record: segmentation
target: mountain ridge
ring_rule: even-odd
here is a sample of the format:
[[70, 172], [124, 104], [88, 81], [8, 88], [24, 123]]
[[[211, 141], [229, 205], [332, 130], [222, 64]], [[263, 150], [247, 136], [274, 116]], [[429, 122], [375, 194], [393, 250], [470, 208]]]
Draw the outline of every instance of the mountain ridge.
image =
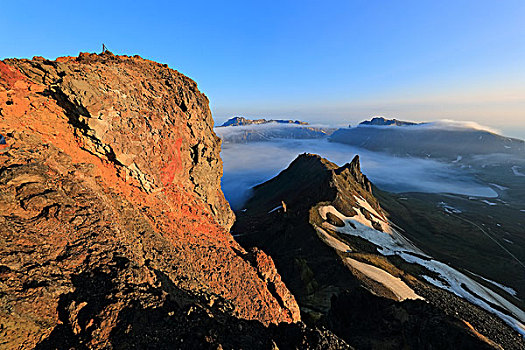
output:
[[370, 121], [366, 120], [358, 124], [361, 126], [407, 126], [418, 125], [419, 123], [404, 121], [399, 120], [395, 119], [389, 119], [382, 117], [373, 117]]
[[223, 123], [220, 127], [234, 126], [255, 125], [266, 124], [270, 123], [287, 124], [306, 125], [310, 124], [307, 122], [296, 120], [271, 119], [268, 120], [263, 118], [257, 119], [250, 119], [243, 117], [239, 116], [237, 117], [233, 117]]
[[[289, 166], [273, 179], [254, 187], [252, 196], [236, 214], [238, 218], [232, 229], [239, 242], [246, 247], [257, 245], [272, 256], [283, 279], [297, 299], [304, 319], [314, 324], [324, 325], [357, 349], [375, 346], [386, 348], [436, 346], [440, 348], [455, 348], [461, 344], [465, 348], [519, 348], [524, 345], [521, 336], [493, 314], [447, 290], [436, 287], [421, 277], [427, 272], [416, 264], [435, 264], [440, 269], [442, 265], [418, 249], [391, 225], [379, 202], [373, 194], [374, 188], [360, 170], [358, 157], [341, 167], [317, 155], [304, 154], [297, 157]], [[390, 245], [404, 246], [409, 255], [387, 253]], [[381, 306], [374, 311], [359, 304]], [[450, 340], [441, 339], [440, 333], [449, 334]], [[396, 327], [394, 319], [398, 320], [402, 326]], [[382, 324], [381, 331], [377, 329], [377, 323]], [[414, 346], [414, 336], [420, 345]], [[420, 336], [404, 333], [413, 331]], [[399, 309], [405, 315], [400, 318]], [[435, 321], [441, 325], [438, 331]], [[472, 329], [484, 336], [476, 335]]]
[[455, 160], [458, 156], [465, 157], [494, 154], [519, 155], [525, 154], [525, 140], [502, 136], [491, 131], [465, 126], [461, 124], [444, 125], [431, 123], [417, 123], [401, 121], [394, 119], [386, 119], [381, 117], [360, 123], [357, 127], [341, 128], [332, 133], [328, 139], [332, 142], [342, 143], [378, 152], [384, 152], [403, 157], [407, 156], [448, 160]]
[[309, 123], [296, 120], [270, 120], [262, 119], [252, 120], [241, 117], [234, 117], [214, 129], [225, 144], [234, 143], [267, 142], [276, 139], [313, 139], [326, 138], [336, 129], [334, 128], [310, 125]]

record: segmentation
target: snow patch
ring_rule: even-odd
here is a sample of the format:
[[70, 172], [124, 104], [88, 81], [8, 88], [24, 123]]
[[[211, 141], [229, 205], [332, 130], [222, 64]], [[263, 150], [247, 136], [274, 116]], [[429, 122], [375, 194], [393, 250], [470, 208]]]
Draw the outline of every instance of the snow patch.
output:
[[372, 265], [361, 262], [351, 258], [345, 258], [344, 262], [373, 280], [379, 283], [392, 292], [400, 302], [407, 299], [424, 299], [415, 293], [413, 289], [409, 287], [406, 283], [399, 278], [392, 275], [384, 270]]
[[441, 202], [437, 205], [442, 208], [443, 208], [444, 211], [451, 214], [458, 214], [462, 213], [462, 211], [456, 208], [451, 206], [444, 202]]
[[509, 294], [513, 296], [517, 296], [517, 292], [513, 289], [514, 288], [508, 287], [492, 280], [486, 278], [480, 275], [476, 274], [473, 273], [473, 274], [491, 284], [505, 291]]
[[325, 243], [336, 250], [342, 252], [350, 252], [352, 251], [350, 247], [346, 244], [330, 235], [324, 230], [323, 229], [316, 226], [315, 228], [318, 234]]
[[525, 177], [525, 174], [524, 174], [518, 170], [521, 168], [517, 166], [512, 166], [511, 168], [515, 176]]
[[268, 210], [268, 214], [272, 213], [282, 208], [283, 208], [281, 204], [280, 206], [278, 206], [269, 211]]
[[[384, 232], [390, 233], [391, 232], [391, 228], [385, 217], [381, 214], [380, 214], [374, 209], [371, 206], [364, 198], [360, 197], [358, 197], [354, 195], [354, 197], [360, 207], [365, 209], [369, 212], [376, 218], [375, 222], [379, 224]], [[372, 225], [372, 222], [364, 217], [364, 216], [358, 208], [354, 208], [358, 214], [357, 215], [364, 218], [364, 220], [368, 221], [369, 225]], [[372, 228], [374, 227], [372, 226], [368, 226]]]
[[[397, 255], [407, 262], [417, 264], [427, 269], [437, 275], [439, 279], [423, 276], [424, 279], [438, 287], [449, 291], [469, 301], [498, 316], [525, 337], [525, 312], [520, 309], [495, 292], [455, 269], [439, 261], [433, 259], [425, 254], [397, 231], [392, 229], [390, 233], [380, 232], [367, 225], [359, 215], [349, 218], [340, 213], [332, 205], [319, 208], [320, 215], [326, 219], [326, 212], [331, 212], [346, 223], [344, 227], [331, 226], [335, 231], [364, 239], [377, 246], [378, 252], [385, 256], [392, 255]], [[506, 310], [510, 315], [493, 308], [491, 304]]]
[[509, 189], [508, 187], [502, 186], [494, 183], [490, 183], [488, 184], [498, 189], [499, 190], [503, 191]]

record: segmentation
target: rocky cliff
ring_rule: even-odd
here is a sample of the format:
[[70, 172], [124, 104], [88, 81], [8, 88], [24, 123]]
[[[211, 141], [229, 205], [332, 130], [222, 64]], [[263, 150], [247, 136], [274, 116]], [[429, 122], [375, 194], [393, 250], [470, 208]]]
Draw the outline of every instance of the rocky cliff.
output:
[[298, 322], [300, 318], [297, 303], [281, 280], [271, 259], [258, 249], [244, 250], [228, 232], [234, 217], [219, 187], [222, 165], [219, 157], [220, 141], [212, 131], [213, 124], [206, 96], [199, 92], [195, 82], [167, 66], [137, 57], [116, 56], [108, 52], [100, 55], [82, 54], [78, 57], [65, 57], [52, 61], [37, 57], [31, 60], [11, 59], [0, 62], [0, 131], [6, 142], [0, 152], [0, 348], [86, 348], [173, 347], [186, 348], [226, 346], [262, 348], [294, 342], [320, 348], [346, 345], [326, 332], [305, 329], [303, 325], [264, 326]]

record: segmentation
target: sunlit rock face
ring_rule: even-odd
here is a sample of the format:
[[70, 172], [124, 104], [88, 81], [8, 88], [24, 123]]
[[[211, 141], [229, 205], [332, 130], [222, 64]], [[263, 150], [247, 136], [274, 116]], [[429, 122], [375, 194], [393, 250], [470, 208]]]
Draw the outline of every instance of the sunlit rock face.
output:
[[[55, 347], [126, 348], [131, 344], [149, 346], [158, 342], [160, 348], [181, 345], [196, 347], [226, 345], [246, 348], [256, 337], [263, 348], [286, 338], [286, 328], [265, 328], [264, 325], [297, 322], [300, 318], [297, 303], [281, 280], [271, 259], [258, 249], [244, 250], [227, 231], [235, 218], [220, 189], [221, 166], [219, 140], [212, 131], [212, 120], [206, 96], [199, 92], [195, 82], [167, 66], [137, 57], [117, 56], [107, 52], [100, 55], [88, 54], [49, 61], [42, 58], [27, 60], [10, 59], [0, 63], [0, 134], [6, 137], [0, 153], [0, 315], [2, 346], [9, 348]], [[306, 330], [302, 325], [290, 325], [297, 336], [316, 340], [337, 338]]]

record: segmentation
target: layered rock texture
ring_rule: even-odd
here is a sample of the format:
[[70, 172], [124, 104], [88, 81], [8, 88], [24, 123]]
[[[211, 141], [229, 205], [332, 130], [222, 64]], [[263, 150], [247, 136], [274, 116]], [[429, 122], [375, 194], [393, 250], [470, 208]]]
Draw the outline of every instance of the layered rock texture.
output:
[[199, 92], [195, 82], [167, 66], [137, 57], [117, 56], [107, 52], [100, 55], [88, 54], [49, 61], [42, 58], [30, 60], [11, 59], [0, 62], [0, 132], [7, 142], [0, 151], [0, 348], [167, 348], [229, 347], [262, 348], [303, 344], [316, 348], [345, 347], [344, 342], [324, 331], [308, 329], [301, 325], [298, 305], [282, 281], [271, 259], [258, 249], [244, 250], [228, 233], [234, 217], [220, 189], [222, 166], [219, 156], [220, 141], [212, 131], [213, 124], [206, 96]]
[[297, 298], [304, 319], [311, 324], [323, 325], [355, 347], [361, 349], [522, 349], [525, 345], [521, 335], [515, 330], [522, 331], [523, 311], [493, 291], [487, 289], [460, 272], [424, 253], [400, 233], [401, 229], [391, 224], [386, 213], [374, 195], [374, 187], [360, 169], [359, 156], [341, 167], [317, 155], [302, 154], [276, 177], [255, 187], [252, 196], [238, 213], [233, 230], [244, 247], [259, 246], [272, 256], [284, 281]]

